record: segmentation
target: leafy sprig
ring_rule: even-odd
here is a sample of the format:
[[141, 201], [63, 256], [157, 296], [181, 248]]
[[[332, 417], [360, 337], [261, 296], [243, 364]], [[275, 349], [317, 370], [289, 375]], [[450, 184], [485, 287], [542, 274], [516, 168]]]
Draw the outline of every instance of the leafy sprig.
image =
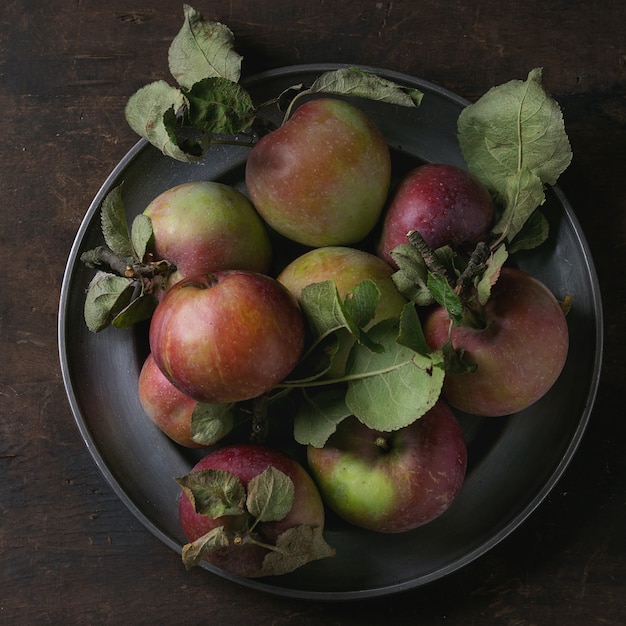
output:
[[177, 85], [171, 85], [165, 80], [157, 80], [141, 88], [130, 97], [125, 108], [126, 120], [134, 131], [168, 156], [181, 161], [190, 162], [201, 160], [209, 145], [216, 143], [232, 143], [238, 145], [253, 145], [260, 135], [272, 130], [276, 127], [259, 113], [261, 108], [273, 103], [286, 109], [285, 120], [289, 115], [296, 100], [306, 95], [321, 94], [359, 97], [409, 107], [419, 106], [422, 96], [420, 90], [400, 85], [358, 68], [350, 67], [323, 73], [309, 86], [299, 84], [287, 89], [273, 100], [256, 105], [247, 90], [240, 84], [242, 57], [236, 51], [233, 33], [227, 26], [204, 19], [201, 13], [188, 5], [184, 5], [184, 23], [171, 44], [168, 53], [169, 70]]
[[416, 233], [408, 234], [409, 241], [391, 252], [399, 270], [393, 277], [397, 288], [410, 300], [421, 306], [437, 303], [445, 307], [452, 322], [457, 325], [467, 325], [479, 328], [484, 324], [483, 309], [499, 276], [500, 269], [511, 255], [521, 250], [530, 250], [542, 244], [549, 236], [549, 225], [539, 209], [546, 201], [545, 186], [555, 184], [573, 158], [559, 104], [543, 89], [541, 68], [534, 68], [525, 81], [514, 80], [491, 89], [478, 100], [461, 111], [457, 124], [459, 144], [469, 170], [489, 191], [497, 208], [496, 218], [486, 241], [481, 242], [468, 254], [447, 247], [432, 251]]
[[305, 525], [294, 526], [280, 534], [273, 544], [259, 537], [257, 528], [260, 523], [282, 521], [292, 509], [295, 496], [294, 484], [290, 477], [273, 466], [269, 466], [266, 470], [251, 479], [246, 487], [237, 476], [225, 470], [208, 469], [196, 471], [176, 479], [197, 513], [214, 518], [232, 518], [231, 522], [215, 528], [193, 541], [183, 546], [182, 558], [187, 570], [196, 565], [212, 552], [228, 547], [235, 548], [254, 545], [268, 549], [257, 576], [281, 575], [292, 571], [308, 562], [333, 556], [336, 552], [324, 539], [321, 528]]

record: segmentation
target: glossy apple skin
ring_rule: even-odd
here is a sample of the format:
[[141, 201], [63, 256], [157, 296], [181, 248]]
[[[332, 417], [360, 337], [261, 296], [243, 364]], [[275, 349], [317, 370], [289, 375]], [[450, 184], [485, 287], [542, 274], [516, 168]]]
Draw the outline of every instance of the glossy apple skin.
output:
[[[450, 337], [455, 348], [464, 349], [467, 361], [475, 363], [478, 368], [471, 374], [446, 374], [442, 394], [451, 405], [468, 413], [492, 417], [507, 415], [523, 410], [541, 398], [555, 383], [566, 362], [569, 344], [568, 327], [564, 312], [555, 297], [544, 284], [527, 273], [513, 268], [503, 268], [485, 310], [487, 326], [484, 330], [476, 330], [466, 327], [453, 327]], [[424, 321], [424, 333], [430, 348], [437, 349], [448, 339], [449, 321], [444, 309], [435, 308]]]
[[[292, 508], [285, 518], [280, 521], [259, 523], [256, 527], [259, 540], [274, 545], [277, 537], [282, 533], [292, 527], [302, 525], [324, 528], [325, 512], [319, 492], [311, 477], [301, 464], [274, 448], [258, 445], [244, 445], [228, 446], [211, 452], [196, 464], [192, 470], [212, 469], [225, 470], [237, 476], [245, 486], [254, 477], [260, 474], [271, 465], [290, 477], [294, 485], [294, 502]], [[266, 548], [250, 544], [238, 546], [230, 546], [211, 553], [207, 556], [207, 560], [221, 569], [243, 577], [252, 578], [260, 576], [263, 559], [268, 552]], [[239, 518], [232, 516], [213, 518], [196, 513], [189, 499], [181, 494], [179, 501], [179, 519], [184, 533], [190, 542], [202, 536], [214, 528], [224, 525], [226, 531], [236, 532]]]
[[162, 431], [178, 444], [190, 448], [201, 448], [206, 447], [193, 441], [191, 433], [191, 420], [193, 411], [198, 402], [179, 390], [164, 376], [154, 360], [153, 355], [149, 354], [144, 363], [140, 372], [138, 383], [138, 393], [141, 405], [148, 416], [158, 427]]
[[387, 197], [391, 175], [391, 162], [389, 149], [381, 132], [371, 119], [356, 107], [346, 102], [330, 98], [321, 98], [302, 104], [284, 125], [262, 138], [251, 151], [247, 162], [245, 175], [247, 191], [256, 209], [270, 226], [289, 239], [311, 247], [354, 244], [365, 238], [378, 221]]
[[288, 375], [299, 360], [304, 344], [304, 323], [302, 314], [294, 297], [276, 280], [265, 275], [241, 270], [229, 270], [183, 280], [169, 289], [157, 307], [151, 319], [149, 337], [150, 349], [159, 368], [177, 388], [196, 400], [216, 403], [235, 402], [253, 398], [266, 392]]
[[412, 230], [418, 231], [427, 244], [434, 249], [447, 245], [455, 247], [465, 243], [475, 243], [485, 238], [493, 220], [494, 208], [491, 196], [481, 183], [462, 168], [446, 164], [424, 164], [410, 171], [399, 184], [384, 215], [382, 230], [378, 246], [378, 253], [386, 262], [396, 267], [390, 253], [398, 245], [407, 243], [407, 233]]
[[[461, 427], [448, 405], [440, 399], [431, 410], [408, 426], [392, 432], [382, 432], [370, 429], [352, 416], [340, 423], [323, 448], [307, 447], [307, 454], [310, 471], [319, 488], [325, 503], [348, 523], [370, 530], [385, 533], [398, 533], [414, 529], [436, 519], [448, 509], [456, 497], [464, 482], [467, 464], [467, 447]], [[388, 448], [386, 450], [377, 443], [382, 438]]]
[[341, 246], [328, 246], [311, 250], [296, 258], [281, 271], [277, 278], [299, 301], [303, 287], [313, 283], [332, 280], [337, 287], [339, 295], [343, 298], [362, 281], [368, 279], [376, 284], [381, 293], [375, 316], [371, 324], [399, 315], [407, 301], [397, 290], [391, 278], [394, 271], [390, 266], [377, 256], [359, 249]]
[[265, 225], [246, 196], [230, 186], [215, 181], [192, 181], [174, 187], [163, 192], [150, 203], [143, 213], [151, 219], [154, 233], [154, 254], [159, 259], [165, 259], [175, 264], [177, 269], [168, 282], [169, 286], [185, 277], [227, 269], [242, 269], [266, 273], [270, 267], [272, 251], [268, 233]]

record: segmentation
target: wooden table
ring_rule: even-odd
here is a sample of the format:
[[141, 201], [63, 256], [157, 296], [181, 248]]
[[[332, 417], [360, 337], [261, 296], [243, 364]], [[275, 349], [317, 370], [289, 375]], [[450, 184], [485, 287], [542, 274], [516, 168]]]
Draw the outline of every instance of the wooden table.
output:
[[145, 82], [167, 77], [167, 48], [182, 23], [182, 5], [166, 1], [44, 2], [17, 0], [0, 8], [0, 196], [3, 279], [0, 300], [0, 624], [253, 624], [257, 625], [338, 624], [609, 625], [626, 624], [626, 482], [624, 396], [626, 224], [626, 5], [622, 1], [505, 3], [498, 1], [435, 0], [379, 2], [258, 0], [253, 2], [215, 0], [195, 6], [210, 19], [228, 24], [235, 34], [246, 74], [292, 64], [327, 62], [354, 63], [382, 67], [420, 77], [474, 100], [493, 85], [526, 76], [532, 67], [544, 67], [544, 83], [562, 105], [575, 158], [560, 183], [580, 218], [597, 266], [604, 300], [606, 337], [603, 376], [588, 429], [578, 451], [560, 483], [524, 525], [484, 556], [448, 578], [402, 595], [354, 604], [324, 604], [269, 596], [234, 585], [199, 569], [186, 573], [175, 553], [150, 534], [123, 505], [98, 471], [77, 430], [64, 393], [58, 361], [56, 328], [60, 286], [68, 252], [88, 205], [111, 170], [137, 139], [123, 119], [126, 98]]

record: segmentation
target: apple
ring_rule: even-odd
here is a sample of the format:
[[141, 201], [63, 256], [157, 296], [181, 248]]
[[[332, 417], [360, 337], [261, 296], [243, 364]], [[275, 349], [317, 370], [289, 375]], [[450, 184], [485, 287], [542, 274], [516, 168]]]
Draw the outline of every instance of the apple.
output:
[[345, 298], [348, 293], [362, 281], [368, 279], [374, 282], [380, 291], [380, 297], [375, 316], [370, 325], [391, 317], [399, 316], [407, 300], [398, 292], [391, 277], [395, 270], [376, 255], [356, 248], [341, 246], [326, 246], [308, 251], [295, 259], [280, 272], [277, 278], [300, 301], [302, 288], [312, 283], [333, 280], [341, 298]]
[[[287, 476], [293, 484], [293, 504], [286, 515], [280, 520], [259, 522], [252, 531], [250, 515], [223, 515], [215, 517], [197, 512], [195, 506], [184, 490], [179, 497], [179, 518], [184, 534], [191, 543], [222, 526], [229, 545], [207, 553], [204, 558], [217, 567], [236, 575], [251, 578], [267, 575], [267, 564], [263, 562], [272, 549], [264, 546], [275, 546], [280, 534], [303, 525], [317, 533], [316, 541], [321, 543], [309, 550], [310, 559], [333, 555], [333, 550], [321, 540], [325, 519], [324, 507], [318, 490], [311, 477], [301, 464], [277, 449], [254, 444], [239, 444], [221, 448], [209, 453], [192, 468], [190, 475], [206, 470], [221, 470], [236, 476], [246, 488], [254, 477], [258, 477], [269, 467], [273, 467]], [[306, 554], [303, 548], [298, 557]]]
[[465, 360], [476, 365], [475, 371], [463, 374], [447, 373], [444, 380], [442, 394], [451, 405], [467, 413], [485, 416], [503, 416], [523, 410], [541, 398], [555, 383], [565, 364], [569, 346], [568, 327], [564, 311], [552, 292], [538, 279], [519, 269], [504, 267], [483, 312], [485, 323], [484, 329], [477, 329], [466, 326], [452, 326], [444, 308], [437, 307], [425, 318], [423, 330], [426, 339], [431, 349], [438, 349], [450, 338], [455, 349], [464, 351]]
[[151, 219], [154, 236], [154, 253], [157, 259], [164, 259], [173, 263], [177, 269], [168, 280], [168, 285], [174, 284], [185, 277], [227, 269], [242, 269], [264, 273], [269, 271], [272, 255], [272, 251], [267, 228], [246, 196], [234, 188], [216, 181], [193, 181], [178, 185], [165, 191], [151, 201], [143, 213]]
[[236, 402], [254, 398], [268, 391], [289, 374], [299, 360], [304, 344], [304, 320], [296, 300], [285, 287], [269, 276], [242, 270], [227, 270], [185, 279], [170, 288], [156, 308], [151, 320], [149, 332], [150, 349], [160, 370], [182, 392], [199, 401], [215, 403]]
[[464, 481], [467, 462], [467, 447], [461, 427], [449, 406], [441, 399], [426, 414], [409, 425], [395, 431], [384, 432], [371, 429], [352, 416], [342, 421], [323, 447], [319, 448], [309, 445], [307, 449], [308, 465], [325, 503], [347, 522], [369, 530], [386, 533], [404, 532], [421, 526], [437, 518], [449, 508], [459, 492]]
[[138, 382], [138, 393], [140, 402], [147, 415], [158, 427], [162, 431], [178, 444], [190, 448], [199, 448], [206, 447], [197, 443], [192, 439], [191, 430], [191, 420], [193, 412], [198, 402], [179, 390], [166, 378], [158, 367], [152, 354], [149, 354], [141, 369]]
[[276, 130], [266, 135], [252, 148], [246, 164], [245, 179], [247, 191], [258, 212], [273, 229], [289, 239], [311, 247], [354, 244], [365, 238], [377, 223], [386, 200], [391, 178], [391, 160], [388, 146], [380, 130], [364, 112], [350, 103], [332, 98], [317, 98], [300, 106], [289, 120]]
[[431, 248], [436, 249], [445, 245], [456, 247], [466, 243], [475, 243], [486, 238], [494, 217], [494, 204], [488, 191], [478, 180], [466, 171], [454, 165], [431, 163], [418, 166], [409, 172], [402, 180], [392, 197], [383, 219], [382, 230], [377, 249], [379, 256], [395, 267], [391, 252], [398, 245], [407, 243], [407, 232], [416, 230]]
[[[391, 277], [394, 270], [378, 256], [359, 249], [342, 246], [327, 246], [313, 249], [297, 257], [280, 272], [277, 278], [300, 302], [302, 289], [310, 284], [330, 280], [334, 282], [341, 298], [344, 299], [351, 290], [364, 280], [368, 279], [376, 284], [380, 292], [380, 296], [374, 317], [367, 327], [368, 328], [381, 321], [393, 317], [398, 317], [407, 301], [397, 290]], [[343, 340], [339, 344], [338, 352], [334, 355], [332, 366], [325, 376], [329, 378], [340, 378], [344, 373], [347, 359], [354, 341], [349, 341], [345, 330]]]

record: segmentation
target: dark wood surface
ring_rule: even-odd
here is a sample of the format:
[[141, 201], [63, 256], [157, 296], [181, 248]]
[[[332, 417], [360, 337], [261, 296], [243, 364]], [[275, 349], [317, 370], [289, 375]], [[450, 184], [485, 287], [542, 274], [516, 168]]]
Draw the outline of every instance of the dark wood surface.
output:
[[574, 459], [553, 492], [518, 530], [473, 564], [431, 585], [394, 597], [357, 603], [329, 604], [279, 598], [248, 590], [199, 569], [186, 573], [177, 554], [153, 537], [120, 501], [98, 471], [74, 423], [63, 388], [57, 354], [57, 312], [62, 275], [69, 250], [88, 205], [111, 170], [137, 139], [122, 118], [126, 99], [138, 86], [167, 75], [167, 48], [182, 23], [182, 2], [113, 0], [86, 2], [15, 0], [0, 7], [0, 232], [3, 272], [0, 305], [0, 624], [248, 624], [261, 625], [324, 624], [571, 625], [622, 625], [626, 623], [626, 431], [624, 409], [626, 295], [623, 270], [626, 265], [626, 5], [622, 0], [588, 1], [469, 2], [465, 0], [373, 1], [214, 0], [193, 5], [211, 19], [227, 23], [235, 33], [246, 73], [299, 63], [344, 62], [384, 67], [423, 78], [473, 100], [493, 85], [525, 76], [532, 67], [544, 67], [544, 83], [562, 105], [575, 161], [560, 181], [583, 226], [596, 263], [604, 299], [606, 340], [603, 375], [589, 427]]

